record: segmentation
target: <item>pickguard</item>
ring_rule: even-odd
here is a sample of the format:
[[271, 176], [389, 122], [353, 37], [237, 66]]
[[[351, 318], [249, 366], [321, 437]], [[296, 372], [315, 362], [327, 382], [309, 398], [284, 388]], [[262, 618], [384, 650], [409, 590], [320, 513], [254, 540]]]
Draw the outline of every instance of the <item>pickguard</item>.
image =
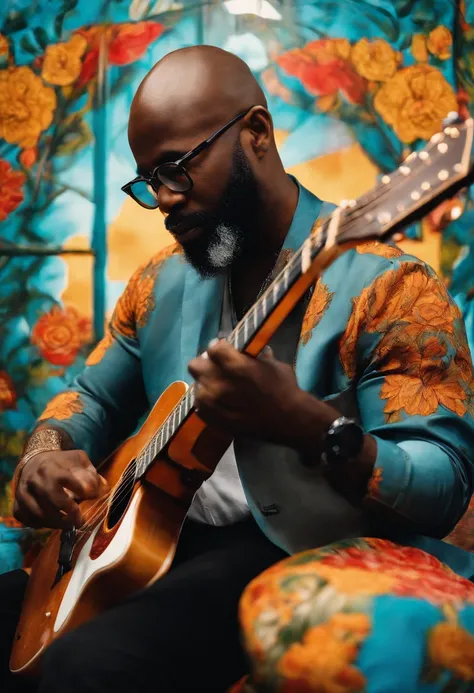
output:
[[78, 601], [88, 582], [100, 572], [109, 568], [125, 555], [131, 543], [133, 536], [133, 531], [138, 505], [143, 493], [142, 489], [138, 489], [134, 495], [116, 531], [113, 538], [99, 555], [90, 556], [94, 541], [102, 525], [102, 522], [95, 528], [79, 553], [54, 623], [54, 632], [58, 631], [65, 623]]

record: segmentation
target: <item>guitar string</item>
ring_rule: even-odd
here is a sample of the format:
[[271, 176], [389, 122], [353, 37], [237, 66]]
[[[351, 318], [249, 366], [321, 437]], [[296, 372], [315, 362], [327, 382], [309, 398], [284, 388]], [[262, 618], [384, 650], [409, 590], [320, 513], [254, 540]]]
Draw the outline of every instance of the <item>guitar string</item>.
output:
[[[404, 183], [408, 183], [410, 179], [400, 174], [393, 185], [381, 188], [380, 183], [373, 191], [366, 194], [369, 199], [363, 199], [352, 209], [342, 208], [344, 216], [338, 230], [338, 236], [341, 236], [352, 227], [356, 226], [358, 221], [363, 215], [366, 208], [374, 202], [378, 203]], [[117, 495], [116, 502], [128, 492], [127, 483], [135, 472], [131, 463], [118, 482], [105, 497], [100, 498], [85, 512], [90, 514], [96, 511], [77, 532], [87, 532], [89, 528], [95, 522], [107, 505], [110, 498], [117, 489], [118, 485], [124, 486]], [[274, 290], [274, 286], [280, 282], [288, 268], [288, 262], [270, 285], [262, 294], [260, 298], [249, 310], [229, 337], [229, 341], [236, 339], [245, 327], [245, 322], [249, 320], [258, 308], [258, 304], [263, 301], [263, 297], [268, 297]], [[182, 404], [187, 392], [164, 421], [150, 442], [140, 452], [138, 456], [159, 436], [164, 427]], [[292, 269], [302, 253], [305, 244], [303, 244], [291, 259]], [[423, 151], [429, 151], [434, 148], [434, 143]], [[394, 173], [400, 172], [398, 168]], [[418, 164], [419, 157], [415, 160]]]

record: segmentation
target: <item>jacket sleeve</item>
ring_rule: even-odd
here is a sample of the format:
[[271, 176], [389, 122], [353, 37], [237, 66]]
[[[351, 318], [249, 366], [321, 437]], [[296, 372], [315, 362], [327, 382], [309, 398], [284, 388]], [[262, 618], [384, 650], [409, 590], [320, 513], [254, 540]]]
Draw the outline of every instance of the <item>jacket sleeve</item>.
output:
[[49, 424], [66, 432], [71, 438], [75, 447], [86, 451], [92, 462], [96, 464], [107, 455], [123, 440], [132, 433], [142, 415], [146, 412], [148, 405], [142, 374], [139, 340], [137, 334], [137, 289], [144, 269], [140, 268], [133, 276], [119, 300], [104, 337], [87, 359], [85, 369], [74, 381], [68, 390], [58, 395], [51, 400], [37, 423]]
[[437, 537], [445, 537], [463, 516], [473, 491], [474, 423], [474, 391], [471, 359], [461, 314], [442, 283], [429, 267], [418, 261], [398, 261], [389, 263], [382, 261], [376, 277], [353, 302], [352, 314], [341, 342], [341, 357], [345, 370], [355, 383], [362, 424], [366, 432], [372, 434], [377, 441], [377, 458], [368, 489], [367, 505], [381, 504], [415, 532]]

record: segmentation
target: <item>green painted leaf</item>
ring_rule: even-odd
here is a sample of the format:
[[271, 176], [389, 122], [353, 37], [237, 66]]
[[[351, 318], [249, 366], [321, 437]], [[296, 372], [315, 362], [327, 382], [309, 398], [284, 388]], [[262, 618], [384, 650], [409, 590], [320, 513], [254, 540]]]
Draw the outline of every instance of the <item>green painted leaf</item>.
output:
[[[75, 118], [72, 122], [70, 127], [67, 128], [65, 134], [63, 135], [61, 143], [56, 147], [56, 156], [65, 156], [75, 154], [93, 141], [93, 134], [87, 122], [82, 119]], [[67, 120], [66, 118], [65, 125]]]
[[17, 12], [18, 13], [11, 14], [6, 18], [2, 27], [1, 32], [6, 35], [12, 34], [27, 28], [27, 23], [26, 14], [21, 13]]
[[77, 6], [78, 2], [78, 0], [64, 0], [63, 5], [63, 13], [65, 14], [73, 9]]
[[24, 34], [20, 41], [20, 48], [24, 51], [31, 54], [36, 56], [39, 52], [37, 47], [32, 41], [29, 35]]
[[35, 38], [38, 44], [42, 50], [45, 50], [49, 42], [48, 34], [44, 28], [40, 27], [34, 27], [33, 31]]

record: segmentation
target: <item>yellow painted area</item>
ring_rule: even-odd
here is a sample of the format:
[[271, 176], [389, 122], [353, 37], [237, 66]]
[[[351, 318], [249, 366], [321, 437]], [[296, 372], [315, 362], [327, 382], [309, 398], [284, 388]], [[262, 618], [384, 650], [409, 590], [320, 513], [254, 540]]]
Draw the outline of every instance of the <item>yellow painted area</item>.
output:
[[[166, 231], [161, 213], [143, 209], [128, 197], [124, 202], [116, 218], [108, 229], [108, 279], [113, 280], [127, 280], [138, 266], [148, 260], [152, 255], [172, 241], [170, 234]], [[355, 199], [375, 185], [378, 170], [357, 143], [339, 151], [290, 168], [289, 172], [298, 178], [303, 185], [323, 199], [338, 203], [343, 199]], [[79, 309], [83, 314], [90, 315], [92, 305], [92, 260], [83, 256], [64, 256], [69, 269], [69, 284], [63, 295], [63, 300]], [[439, 270], [440, 236], [425, 229], [423, 242], [403, 240], [399, 244], [404, 250], [428, 262], [435, 270]], [[68, 241], [67, 247], [87, 247], [87, 239], [78, 236]], [[287, 135], [284, 131], [276, 131], [275, 135], [278, 147], [282, 145]]]

